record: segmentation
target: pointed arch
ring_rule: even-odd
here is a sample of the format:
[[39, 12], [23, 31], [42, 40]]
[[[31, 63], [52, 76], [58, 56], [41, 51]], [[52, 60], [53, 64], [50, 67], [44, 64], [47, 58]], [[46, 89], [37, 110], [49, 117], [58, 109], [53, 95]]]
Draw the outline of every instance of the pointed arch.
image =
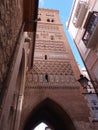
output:
[[25, 123], [24, 130], [31, 130], [35, 127], [40, 123], [43, 122], [45, 123], [54, 130], [76, 130], [74, 125], [71, 119], [67, 113], [55, 102], [52, 100], [48, 98], [43, 101], [35, 108], [34, 109], [30, 114], [28, 118]]

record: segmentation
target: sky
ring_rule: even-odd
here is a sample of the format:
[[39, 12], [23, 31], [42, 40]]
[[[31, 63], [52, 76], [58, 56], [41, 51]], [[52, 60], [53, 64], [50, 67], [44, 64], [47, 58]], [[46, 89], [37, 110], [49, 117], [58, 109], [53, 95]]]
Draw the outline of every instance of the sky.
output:
[[39, 8], [54, 9], [59, 10], [60, 19], [63, 25], [64, 29], [65, 32], [71, 47], [73, 53], [76, 60], [77, 64], [79, 64], [80, 68], [83, 68], [84, 66], [79, 54], [73, 41], [66, 27], [66, 24], [69, 18], [71, 11], [74, 0], [39, 0]]

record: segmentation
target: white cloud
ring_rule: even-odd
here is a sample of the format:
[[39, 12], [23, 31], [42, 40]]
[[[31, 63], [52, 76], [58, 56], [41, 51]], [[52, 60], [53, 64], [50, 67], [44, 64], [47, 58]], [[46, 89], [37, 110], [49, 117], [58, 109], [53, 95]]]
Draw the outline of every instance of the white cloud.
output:
[[44, 6], [44, 0], [39, 0], [39, 6], [42, 7]]

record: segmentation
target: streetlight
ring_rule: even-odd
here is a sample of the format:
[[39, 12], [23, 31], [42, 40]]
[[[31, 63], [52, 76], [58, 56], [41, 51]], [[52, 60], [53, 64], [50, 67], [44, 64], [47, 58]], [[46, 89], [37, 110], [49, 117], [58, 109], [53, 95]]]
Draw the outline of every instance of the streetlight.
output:
[[[80, 80], [79, 78], [78, 80], [83, 87], [83, 88], [87, 88], [88, 84], [88, 82], [89, 80], [81, 74], [80, 76]], [[89, 86], [90, 86], [90, 85], [89, 84]]]
[[79, 78], [78, 80], [83, 88], [87, 90], [90, 90], [89, 94], [90, 92], [91, 94], [93, 89], [94, 90], [91, 86], [91, 84], [89, 84], [90, 80], [81, 74], [80, 76], [80, 80]]
[[86, 76], [80, 75], [80, 79], [78, 79], [78, 80], [82, 86], [82, 87], [88, 91], [89, 88], [90, 90], [90, 91], [86, 93], [84, 93], [84, 95], [87, 101], [89, 107], [92, 113], [91, 120], [93, 121], [97, 121], [98, 123], [98, 95], [95, 95], [98, 93], [95, 92], [94, 94], [94, 90], [93, 92], [92, 89], [91, 84], [88, 83], [92, 81], [88, 81], [90, 80], [85, 77]]

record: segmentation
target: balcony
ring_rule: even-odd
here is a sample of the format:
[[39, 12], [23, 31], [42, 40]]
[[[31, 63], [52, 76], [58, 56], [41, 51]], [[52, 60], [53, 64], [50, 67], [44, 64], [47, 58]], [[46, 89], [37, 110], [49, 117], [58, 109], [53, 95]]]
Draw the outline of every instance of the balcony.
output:
[[82, 1], [80, 1], [77, 5], [75, 12], [74, 18], [73, 19], [73, 23], [75, 26], [77, 28], [81, 27], [85, 17], [86, 13], [87, 13], [88, 5], [86, 2]]
[[84, 27], [85, 29], [84, 35], [83, 35], [82, 39], [87, 48], [93, 48], [91, 49], [96, 48], [96, 46], [98, 43], [98, 12], [92, 12], [92, 14], [91, 12], [89, 16], [88, 14], [89, 18], [88, 17]]

